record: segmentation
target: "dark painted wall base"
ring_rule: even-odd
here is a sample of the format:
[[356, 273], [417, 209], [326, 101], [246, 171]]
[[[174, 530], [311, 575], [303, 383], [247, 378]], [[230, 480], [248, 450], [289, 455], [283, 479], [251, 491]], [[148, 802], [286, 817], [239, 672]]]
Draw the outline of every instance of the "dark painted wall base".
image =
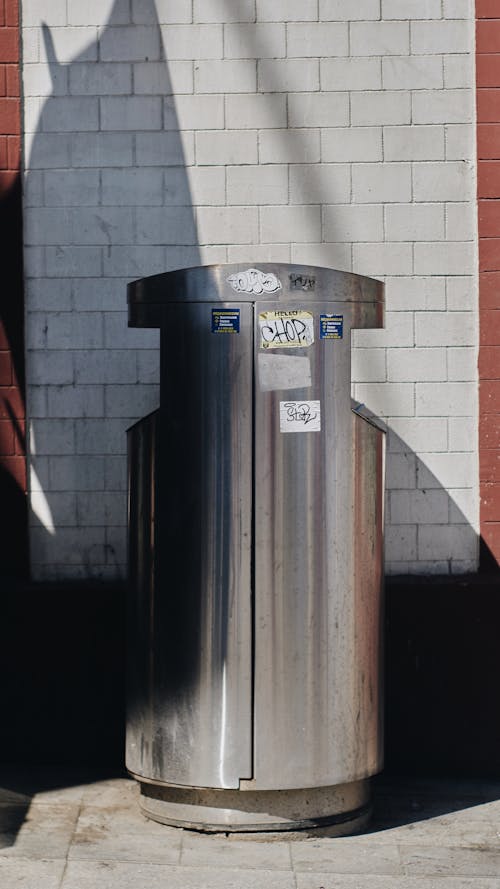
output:
[[[452, 578], [388, 578], [386, 588], [386, 771], [410, 774], [437, 774], [441, 776], [500, 777], [500, 573]], [[0, 601], [2, 634], [0, 650], [0, 689], [2, 704], [0, 735], [0, 760], [7, 762], [124, 767], [125, 678], [125, 586], [79, 584], [4, 586]]]

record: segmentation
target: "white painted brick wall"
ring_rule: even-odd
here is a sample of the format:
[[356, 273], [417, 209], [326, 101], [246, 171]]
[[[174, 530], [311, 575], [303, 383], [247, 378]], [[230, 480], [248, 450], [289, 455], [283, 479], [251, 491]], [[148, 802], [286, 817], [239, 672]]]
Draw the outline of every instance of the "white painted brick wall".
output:
[[[353, 333], [353, 394], [388, 421], [386, 565], [389, 572], [457, 572], [474, 569], [477, 559], [476, 351], [477, 317], [473, 72], [474, 24], [470, 0], [158, 0], [22, 0], [25, 144], [26, 324], [29, 434], [31, 461], [33, 574], [39, 578], [118, 577], [125, 572], [126, 427], [157, 405], [159, 332], [127, 328], [126, 283], [131, 279], [185, 265], [215, 262], [301, 262], [326, 265], [385, 278], [386, 329]], [[46, 46], [41, 24], [46, 21], [52, 38]]]

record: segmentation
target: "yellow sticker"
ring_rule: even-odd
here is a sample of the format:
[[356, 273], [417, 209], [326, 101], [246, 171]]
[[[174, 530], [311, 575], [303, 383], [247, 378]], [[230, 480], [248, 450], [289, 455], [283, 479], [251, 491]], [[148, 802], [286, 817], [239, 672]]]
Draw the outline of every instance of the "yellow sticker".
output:
[[301, 348], [310, 346], [314, 341], [314, 317], [311, 312], [303, 310], [293, 310], [289, 311], [268, 311], [259, 313], [260, 345], [262, 349], [290, 348]]

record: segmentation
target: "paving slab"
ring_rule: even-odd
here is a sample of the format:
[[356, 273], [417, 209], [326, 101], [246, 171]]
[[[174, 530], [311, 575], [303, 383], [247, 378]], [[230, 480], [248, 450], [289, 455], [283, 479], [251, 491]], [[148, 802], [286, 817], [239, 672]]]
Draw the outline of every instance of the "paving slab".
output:
[[240, 839], [233, 837], [210, 836], [184, 831], [181, 858], [181, 864], [187, 866], [200, 866], [224, 868], [262, 869], [291, 871], [293, 867], [289, 843], [285, 840], [252, 840], [250, 835], [245, 839]]
[[383, 874], [390, 875], [403, 874], [397, 844], [386, 844], [369, 843], [365, 836], [362, 841], [357, 841], [358, 838], [343, 838], [322, 839], [317, 841], [300, 841], [291, 843], [291, 851], [294, 870], [298, 873], [306, 871], [323, 872], [329, 872], [339, 874]]
[[59, 889], [65, 864], [62, 860], [57, 861], [15, 858], [8, 860], [0, 860], [0, 886], [4, 889]]
[[287, 873], [274, 870], [243, 870], [239, 869], [175, 867], [119, 862], [95, 862], [69, 861], [60, 889], [296, 889], [293, 872]]
[[421, 845], [417, 849], [409, 848], [402, 845], [400, 849], [401, 860], [405, 873], [409, 875], [422, 875], [469, 876], [478, 877], [483, 876], [500, 877], [500, 851], [492, 851], [487, 848], [463, 848], [444, 846], [437, 847]]
[[15, 832], [11, 829], [3, 835], [7, 841], [0, 851], [0, 860], [9, 857], [20, 857], [28, 859], [66, 859], [78, 816], [79, 808], [78, 804], [70, 804], [62, 805], [58, 803], [51, 805], [36, 802], [32, 802], [25, 812], [23, 820]]
[[180, 859], [182, 831], [146, 820], [133, 800], [131, 805], [99, 806], [82, 806], [80, 812], [68, 854], [68, 859], [112, 860], [164, 864], [178, 864]]
[[430, 877], [359, 875], [333, 875], [329, 873], [297, 874], [297, 889], [500, 889], [500, 880], [477, 879], [454, 877]]

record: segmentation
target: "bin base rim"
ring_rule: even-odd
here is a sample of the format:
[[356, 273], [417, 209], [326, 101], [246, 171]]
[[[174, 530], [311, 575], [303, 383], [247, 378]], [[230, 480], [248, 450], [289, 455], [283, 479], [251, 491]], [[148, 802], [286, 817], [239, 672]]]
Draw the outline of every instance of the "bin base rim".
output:
[[371, 815], [369, 780], [365, 779], [346, 784], [315, 788], [287, 790], [233, 790], [171, 786], [140, 781], [140, 807], [146, 817], [167, 825], [206, 832], [245, 833], [285, 834], [289, 838], [291, 832], [306, 835], [326, 834], [330, 836], [339, 836], [356, 832], [366, 825]]

